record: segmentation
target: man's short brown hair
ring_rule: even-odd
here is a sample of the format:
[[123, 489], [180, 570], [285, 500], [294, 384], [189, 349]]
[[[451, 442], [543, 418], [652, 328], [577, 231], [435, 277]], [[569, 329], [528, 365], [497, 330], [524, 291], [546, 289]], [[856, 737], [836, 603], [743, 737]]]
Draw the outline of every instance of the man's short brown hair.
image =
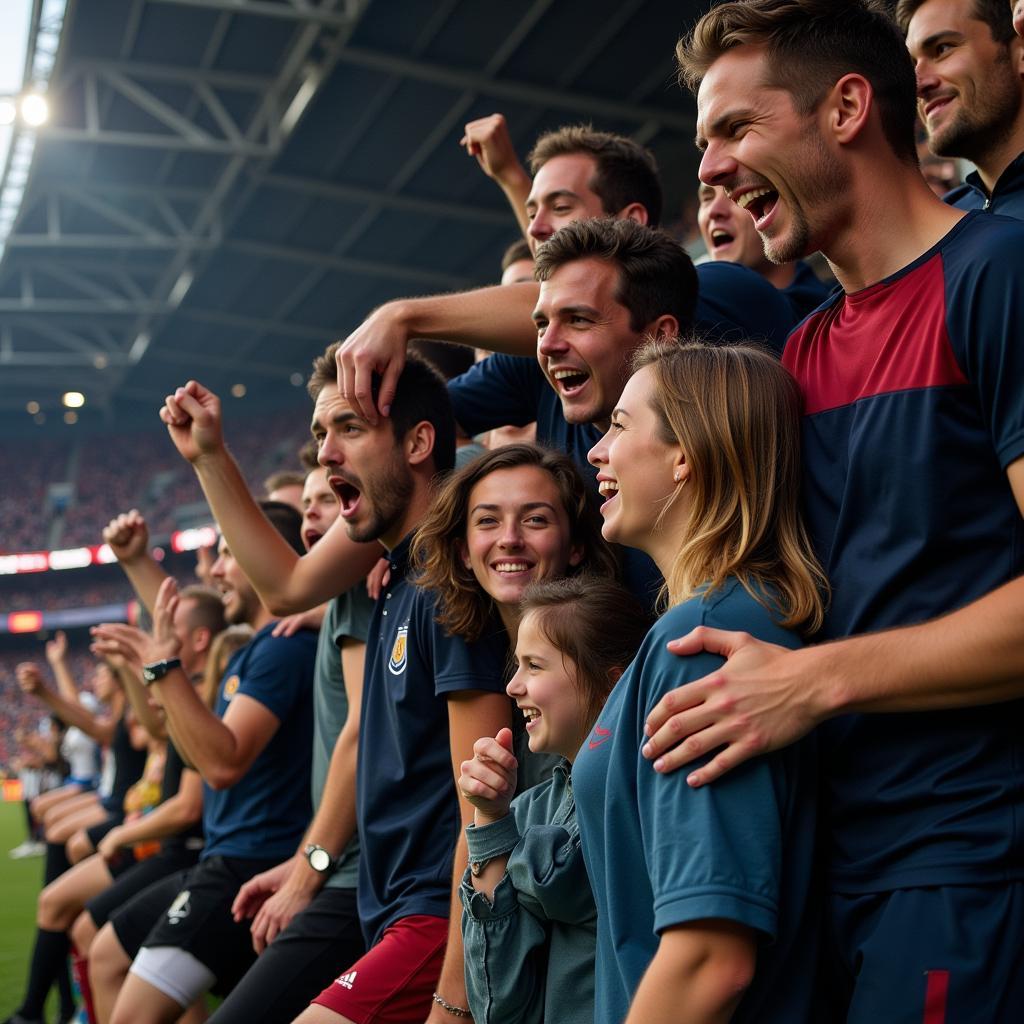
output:
[[605, 261], [617, 267], [620, 278], [614, 299], [629, 311], [632, 331], [639, 331], [662, 315], [673, 315], [682, 331], [692, 326], [698, 287], [696, 271], [690, 258], [677, 241], [663, 231], [641, 225], [632, 220], [590, 219], [576, 221], [559, 230], [539, 247], [536, 256], [536, 276], [538, 281], [547, 281], [560, 266], [582, 259], [592, 258]]
[[583, 154], [594, 158], [596, 169], [588, 187], [602, 200], [603, 212], [613, 217], [632, 203], [639, 203], [646, 209], [650, 226], [655, 226], [660, 222], [663, 204], [662, 190], [656, 161], [650, 150], [625, 136], [596, 130], [589, 123], [566, 126], [540, 136], [527, 158], [532, 176], [549, 160], [557, 156]]
[[680, 82], [695, 93], [711, 65], [729, 50], [744, 45], [764, 45], [770, 66], [770, 85], [789, 91], [800, 114], [812, 113], [839, 78], [848, 73], [858, 73], [871, 83], [886, 139], [897, 156], [908, 163], [917, 164], [915, 137], [916, 111], [916, 82], [913, 64], [896, 25], [878, 0], [731, 0], [713, 7], [677, 45]]
[[[1012, 4], [1008, 6], [1005, 0], [970, 0], [971, 9], [969, 17], [987, 24], [994, 41], [1005, 46], [1016, 37], [1012, 22]], [[895, 12], [896, 21], [904, 35], [908, 34], [910, 21], [919, 8], [925, 4], [928, 0], [899, 0]], [[963, 0], [966, 5], [968, 0]]]

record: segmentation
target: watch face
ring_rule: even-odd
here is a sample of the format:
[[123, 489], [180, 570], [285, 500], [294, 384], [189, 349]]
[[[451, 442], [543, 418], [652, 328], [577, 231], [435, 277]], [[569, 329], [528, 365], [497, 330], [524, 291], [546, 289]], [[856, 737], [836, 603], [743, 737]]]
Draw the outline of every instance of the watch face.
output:
[[324, 872], [328, 870], [331, 864], [331, 858], [327, 851], [321, 848], [318, 848], [311, 851], [309, 855], [309, 862], [312, 868], [319, 872]]

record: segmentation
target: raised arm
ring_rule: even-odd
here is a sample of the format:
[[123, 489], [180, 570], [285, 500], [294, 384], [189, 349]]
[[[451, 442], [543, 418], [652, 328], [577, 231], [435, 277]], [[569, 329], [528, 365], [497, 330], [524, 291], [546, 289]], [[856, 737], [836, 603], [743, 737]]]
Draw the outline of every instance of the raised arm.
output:
[[381, 555], [381, 546], [376, 543], [359, 544], [349, 539], [343, 521], [337, 520], [311, 551], [299, 557], [266, 518], [249, 491], [237, 464], [223, 442], [220, 402], [216, 395], [193, 380], [168, 398], [160, 414], [179, 453], [193, 465], [214, 516], [235, 559], [239, 562], [267, 609], [275, 616], [288, 615], [307, 610], [360, 583]]
[[406, 346], [410, 339], [419, 338], [442, 340], [509, 354], [531, 357], [535, 354], [537, 336], [532, 317], [539, 293], [539, 285], [530, 282], [483, 288], [469, 292], [390, 302], [377, 309], [347, 339], [338, 352], [339, 386], [343, 394], [370, 423], [378, 422], [371, 391], [373, 374], [382, 375], [378, 403], [382, 415], [388, 415], [398, 379], [405, 362]]
[[[658, 771], [671, 772], [718, 746], [724, 749], [687, 779], [692, 786], [705, 785], [755, 755], [789, 745], [826, 719], [850, 712], [888, 712], [928, 711], [995, 703], [1024, 697], [1024, 645], [1019, 641], [1024, 614], [1024, 577], [1017, 578], [961, 609], [928, 622], [790, 651], [739, 634], [701, 628], [670, 644], [668, 649], [685, 656], [705, 649], [728, 659], [718, 671], [666, 694], [647, 719], [648, 742], [643, 751]], [[1006, 471], [1018, 506], [1024, 516], [1024, 459], [1018, 459]]]
[[67, 700], [80, 703], [80, 692], [67, 664], [67, 641], [66, 634], [62, 631], [57, 631], [52, 639], [46, 643], [45, 648], [46, 659], [50, 666], [58, 685], [58, 692]]
[[467, 123], [460, 145], [464, 147], [469, 155], [474, 156], [483, 172], [501, 188], [525, 237], [530, 226], [525, 206], [532, 184], [531, 176], [521, 163], [515, 151], [504, 115], [497, 113]]
[[102, 745], [110, 745], [116, 726], [117, 716], [103, 716], [93, 715], [77, 699], [71, 700], [46, 686], [38, 666], [33, 663], [20, 663], [16, 669], [17, 680], [23, 692], [39, 697], [67, 726], [75, 726]]
[[148, 526], [137, 509], [116, 516], [103, 531], [103, 539], [109, 546], [147, 612], [152, 616], [157, 593], [167, 574], [150, 555]]

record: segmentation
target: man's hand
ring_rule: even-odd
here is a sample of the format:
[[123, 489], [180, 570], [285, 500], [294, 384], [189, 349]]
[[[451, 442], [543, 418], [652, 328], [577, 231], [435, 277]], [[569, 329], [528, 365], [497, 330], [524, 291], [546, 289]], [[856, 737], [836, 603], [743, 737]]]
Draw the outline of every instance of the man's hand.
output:
[[312, 886], [296, 881], [297, 871], [304, 870], [311, 874], [312, 870], [303, 865], [297, 865], [286, 881], [281, 885], [278, 891], [265, 900], [256, 914], [251, 927], [253, 949], [258, 955], [283, 931], [287, 928], [293, 918], [308, 906], [320, 887], [319, 879], [314, 879]]
[[706, 764], [689, 775], [686, 782], [694, 788], [713, 781], [750, 758], [789, 745], [805, 735], [828, 716], [825, 709], [815, 697], [815, 688], [821, 681], [813, 663], [815, 648], [792, 650], [751, 638], [749, 634], [699, 627], [686, 636], [668, 643], [668, 651], [685, 656], [706, 651], [726, 657], [726, 664], [713, 673], [667, 693], [649, 714], [644, 728], [648, 739], [641, 752], [654, 762], [654, 770], [668, 773], [717, 748], [723, 748]]
[[175, 632], [174, 625], [174, 618], [179, 602], [179, 595], [176, 581], [171, 577], [167, 577], [159, 588], [153, 610], [153, 642], [165, 651], [174, 651], [164, 657], [176, 657], [180, 651], [181, 643]]
[[498, 113], [467, 123], [460, 143], [470, 156], [474, 156], [484, 173], [503, 187], [521, 185], [525, 180], [527, 191], [532, 183], [530, 177], [520, 162], [512, 142], [505, 117]]
[[193, 380], [166, 397], [164, 406], [160, 410], [160, 418], [167, 426], [168, 432], [179, 453], [191, 464], [204, 456], [223, 450], [224, 446], [222, 431], [221, 406], [218, 397], [199, 383]]
[[390, 581], [390, 561], [386, 558], [381, 558], [367, 576], [366, 581], [366, 587], [368, 595], [373, 601], [377, 601]]
[[476, 808], [475, 820], [478, 826], [505, 818], [509, 812], [509, 806], [516, 789], [518, 761], [512, 753], [513, 738], [511, 728], [502, 728], [494, 738], [484, 737], [474, 743], [474, 758], [462, 762], [459, 783], [459, 787], [465, 799]]
[[130, 663], [149, 664], [177, 657], [180, 651], [180, 644], [176, 637], [171, 640], [158, 640], [136, 627], [121, 623], [103, 623], [90, 629], [92, 637], [91, 650], [102, 658], [112, 654], [125, 657]]
[[17, 665], [16, 672], [17, 681], [22, 692], [31, 695], [37, 694], [46, 687], [41, 673], [36, 663], [24, 662]]
[[287, 616], [278, 621], [271, 633], [275, 637], [290, 637], [302, 629], [319, 630], [323, 622], [327, 609], [327, 605], [320, 605], [306, 611]]
[[196, 565], [195, 574], [200, 583], [206, 586], [213, 586], [212, 569], [215, 563], [215, 559], [212, 547], [202, 546], [196, 550]]
[[[378, 406], [381, 416], [388, 416], [394, 398], [398, 380], [406, 361], [406, 349], [409, 336], [403, 320], [400, 303], [392, 302], [377, 309], [349, 336], [337, 352], [338, 378], [339, 390], [356, 411], [372, 425], [378, 423]], [[380, 374], [380, 386], [375, 407], [372, 391], [373, 375]]]
[[149, 539], [148, 528], [144, 518], [136, 508], [115, 517], [103, 531], [102, 536], [105, 543], [109, 546], [120, 563], [128, 563], [146, 555], [149, 548]]
[[46, 659], [51, 666], [55, 666], [63, 662], [67, 653], [67, 641], [66, 634], [62, 631], [57, 631], [52, 639], [46, 643], [45, 647]]
[[122, 826], [115, 826], [102, 838], [97, 846], [97, 851], [103, 858], [108, 863], [114, 860], [120, 853], [124, 845], [121, 840]]

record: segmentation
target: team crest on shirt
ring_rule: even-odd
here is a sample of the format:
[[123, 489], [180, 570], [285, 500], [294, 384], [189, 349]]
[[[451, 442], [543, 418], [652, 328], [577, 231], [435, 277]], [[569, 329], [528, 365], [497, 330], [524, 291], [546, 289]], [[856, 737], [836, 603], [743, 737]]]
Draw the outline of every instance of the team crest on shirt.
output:
[[237, 691], [240, 684], [240, 677], [236, 674], [228, 678], [224, 685], [223, 692], [223, 697], [226, 701], [230, 701]]
[[389, 671], [394, 675], [402, 675], [407, 667], [408, 653], [407, 642], [408, 625], [404, 625], [398, 628], [388, 664]]

